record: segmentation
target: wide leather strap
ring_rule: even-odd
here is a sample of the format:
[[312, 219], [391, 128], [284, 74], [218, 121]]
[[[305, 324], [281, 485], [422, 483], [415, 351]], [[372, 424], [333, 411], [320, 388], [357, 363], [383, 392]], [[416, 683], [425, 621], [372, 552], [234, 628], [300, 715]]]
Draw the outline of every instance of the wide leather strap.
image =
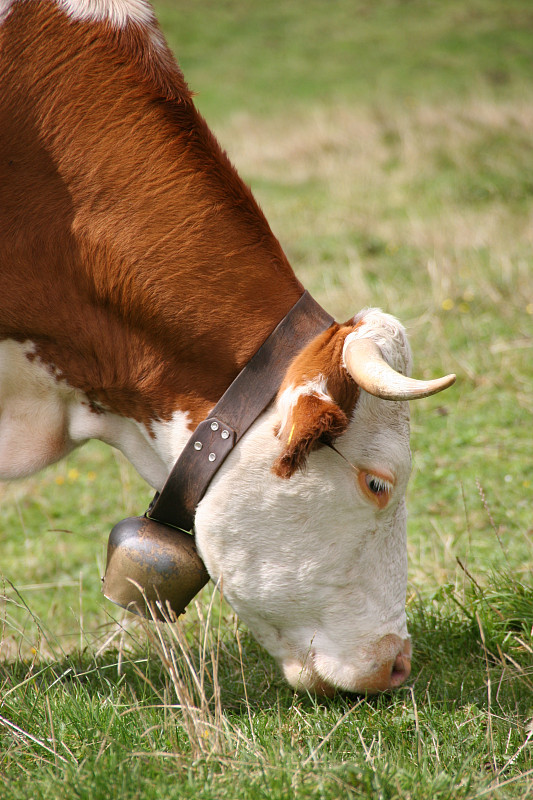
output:
[[299, 352], [315, 337], [335, 323], [333, 319], [306, 291], [274, 330], [225, 392], [207, 418], [199, 424], [177, 460], [160, 494], [156, 494], [146, 515], [159, 522], [188, 531], [192, 529], [197, 506], [204, 495], [212, 479], [229, 453], [252, 424], [276, 396], [288, 366]]

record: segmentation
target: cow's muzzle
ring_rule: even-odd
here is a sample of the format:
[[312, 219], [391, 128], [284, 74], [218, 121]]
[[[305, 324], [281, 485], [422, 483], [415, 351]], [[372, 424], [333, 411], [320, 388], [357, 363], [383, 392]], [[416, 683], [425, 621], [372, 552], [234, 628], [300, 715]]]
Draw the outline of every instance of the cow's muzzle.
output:
[[338, 690], [358, 694], [373, 694], [390, 691], [402, 685], [410, 675], [412, 650], [410, 638], [402, 638], [394, 634], [387, 634], [361, 654], [364, 658], [359, 658], [356, 668], [349, 663], [338, 662], [328, 657], [323, 657], [311, 648], [303, 661], [289, 659], [282, 665], [286, 679], [295, 689], [306, 690], [318, 695], [331, 696]]

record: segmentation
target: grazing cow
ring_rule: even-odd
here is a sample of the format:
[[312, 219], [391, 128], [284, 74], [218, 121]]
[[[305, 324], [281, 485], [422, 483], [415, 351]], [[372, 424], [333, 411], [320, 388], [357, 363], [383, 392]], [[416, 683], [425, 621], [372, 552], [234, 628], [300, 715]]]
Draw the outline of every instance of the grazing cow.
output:
[[[304, 292], [257, 204], [194, 107], [189, 90], [146, 0], [0, 0], [0, 478], [24, 477], [56, 461], [92, 437], [119, 448], [152, 486], [159, 490], [190, 435]], [[277, 396], [226, 459], [196, 510], [196, 544], [213, 580], [222, 578], [225, 596], [262, 644], [277, 658], [289, 683], [327, 694], [338, 688], [351, 691], [381, 691], [401, 684], [409, 674], [411, 646], [406, 626], [405, 599], [407, 572], [405, 494], [410, 468], [408, 400], [445, 388], [452, 379], [422, 385], [410, 380], [411, 356], [403, 327], [393, 318], [373, 308], [317, 334], [289, 365]]]

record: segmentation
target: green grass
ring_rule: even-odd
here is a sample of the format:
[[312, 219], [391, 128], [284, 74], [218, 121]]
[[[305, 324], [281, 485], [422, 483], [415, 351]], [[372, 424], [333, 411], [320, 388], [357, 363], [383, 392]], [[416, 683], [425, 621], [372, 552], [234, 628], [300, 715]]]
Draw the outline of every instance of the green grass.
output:
[[527, 0], [362, 1], [189, 2], [158, 2], [159, 15], [202, 111], [256, 194], [302, 281], [339, 320], [372, 303], [396, 314], [408, 326], [419, 377], [457, 371], [458, 385], [444, 394], [412, 404], [413, 474], [408, 494], [410, 578], [407, 609], [415, 648], [410, 684], [392, 695], [366, 700], [339, 696], [327, 702], [292, 694], [272, 661], [222, 602], [207, 587], [181, 624], [159, 632], [105, 602], [99, 593], [108, 532], [117, 519], [143, 511], [152, 493], [121, 457], [95, 442], [28, 482], [0, 486], [3, 591], [0, 656], [0, 781], [3, 798], [241, 798], [522, 798], [533, 796], [533, 586], [533, 485], [532, 438], [533, 392], [533, 144], [533, 10]]
[[[226, 607], [211, 629], [198, 619], [173, 632], [129, 628], [125, 642], [97, 657], [87, 652], [56, 658], [47, 664], [18, 661], [2, 669], [2, 769], [10, 778], [4, 797], [55, 797], [62, 791], [77, 797], [291, 797], [478, 797], [491, 786], [489, 797], [523, 797], [526, 784], [516, 779], [533, 766], [525, 743], [533, 677], [523, 645], [533, 624], [530, 593], [514, 579], [499, 577], [488, 590], [456, 592], [450, 587], [411, 605], [411, 623], [418, 645], [413, 684], [389, 696], [369, 700], [341, 697], [326, 702], [295, 696], [281, 680], [273, 663], [245, 632], [236, 637], [235, 621]], [[196, 690], [184, 660], [185, 653], [204, 682], [203, 691]], [[208, 656], [202, 664], [199, 654], [205, 649]]]

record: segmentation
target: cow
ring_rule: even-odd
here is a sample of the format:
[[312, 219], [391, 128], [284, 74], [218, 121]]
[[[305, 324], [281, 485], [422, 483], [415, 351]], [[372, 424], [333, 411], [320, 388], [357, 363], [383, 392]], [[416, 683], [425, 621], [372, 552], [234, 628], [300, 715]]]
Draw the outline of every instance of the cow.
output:
[[[32, 475], [93, 437], [121, 450], [149, 484], [159, 491], [191, 434], [305, 291], [258, 205], [201, 117], [147, 0], [0, 0], [0, 478], [11, 479]], [[410, 471], [408, 400], [446, 388], [454, 376], [427, 383], [410, 380], [412, 358], [404, 328], [395, 318], [376, 309], [365, 309], [343, 324], [334, 323], [305, 343], [287, 368], [277, 394], [226, 459], [196, 509], [194, 528], [197, 548], [213, 581], [223, 581], [224, 595], [261, 644], [276, 658], [290, 685], [319, 693], [385, 691], [404, 683], [410, 672], [411, 648], [405, 613], [407, 574], [405, 493]]]

